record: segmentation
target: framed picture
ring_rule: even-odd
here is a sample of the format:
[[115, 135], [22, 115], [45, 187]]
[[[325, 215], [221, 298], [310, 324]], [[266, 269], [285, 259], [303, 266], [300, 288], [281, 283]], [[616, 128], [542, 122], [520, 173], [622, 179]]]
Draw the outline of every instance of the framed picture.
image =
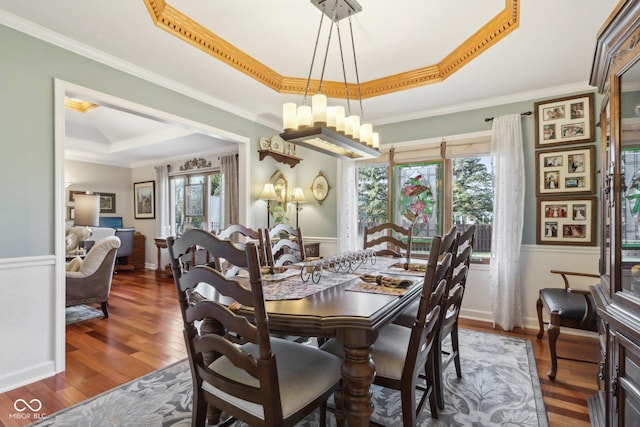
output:
[[536, 173], [537, 179], [536, 192], [537, 196], [560, 194], [593, 194], [595, 190], [595, 170], [594, 165], [595, 157], [595, 146], [555, 150], [536, 151]]
[[145, 182], [140, 182], [134, 183], [134, 215], [135, 219], [155, 219], [155, 181], [147, 181]]
[[277, 200], [272, 200], [269, 204], [269, 211], [277, 221], [275, 222], [282, 222], [287, 217], [288, 205], [288, 197], [289, 191], [288, 182], [283, 172], [277, 169], [268, 181], [274, 186], [274, 190], [277, 196]]
[[313, 180], [311, 188], [313, 195], [320, 205], [324, 201], [327, 196], [330, 187], [326, 178], [320, 171], [317, 176]]
[[115, 193], [101, 193], [98, 193], [100, 196], [100, 213], [116, 213], [116, 197]]
[[562, 198], [537, 198], [537, 233], [536, 244], [579, 245], [591, 246], [595, 245], [596, 197], [581, 198], [577, 197], [566, 197]]
[[534, 103], [535, 123], [535, 148], [542, 148], [548, 146], [586, 142], [595, 140], [594, 97], [593, 92], [581, 95], [556, 99]]

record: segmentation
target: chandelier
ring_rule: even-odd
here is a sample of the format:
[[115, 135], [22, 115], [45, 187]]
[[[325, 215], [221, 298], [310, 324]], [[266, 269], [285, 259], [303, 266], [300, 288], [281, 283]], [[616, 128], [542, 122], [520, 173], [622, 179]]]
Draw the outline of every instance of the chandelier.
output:
[[[322, 13], [302, 105], [298, 106], [293, 102], [283, 103], [283, 132], [279, 136], [286, 141], [340, 158], [374, 158], [380, 155], [378, 134], [369, 123], [363, 123], [362, 117], [351, 112], [339, 23], [341, 19], [348, 18], [358, 93], [361, 116], [363, 110], [351, 20], [352, 15], [361, 11], [362, 7], [354, 0], [310, 0]], [[327, 106], [327, 96], [321, 93], [327, 58], [334, 24], [337, 30], [342, 67], [344, 78], [347, 110], [342, 106]], [[307, 98], [324, 16], [330, 17], [331, 21], [321, 75], [317, 93], [311, 97], [311, 106], [307, 105]]]

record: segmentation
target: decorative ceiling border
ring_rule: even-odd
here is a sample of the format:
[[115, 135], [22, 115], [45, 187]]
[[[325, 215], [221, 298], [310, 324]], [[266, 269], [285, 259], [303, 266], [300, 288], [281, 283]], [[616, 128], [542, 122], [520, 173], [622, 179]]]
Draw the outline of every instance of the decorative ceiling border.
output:
[[[283, 76], [222, 38], [170, 5], [164, 0], [143, 0], [155, 25], [227, 64], [280, 93], [295, 94], [305, 94], [307, 78]], [[483, 52], [495, 44], [519, 26], [519, 12], [520, 0], [505, 0], [505, 8], [444, 58], [439, 63], [361, 83], [360, 87], [362, 99], [368, 98], [435, 83], [443, 81]], [[323, 81], [322, 92], [330, 98], [346, 98], [344, 82]], [[348, 83], [348, 92], [354, 96], [357, 92], [357, 84]], [[316, 92], [320, 81], [311, 79], [310, 90]]]
[[65, 97], [65, 108], [76, 111], [81, 113], [85, 113], [99, 106], [98, 105], [87, 101], [81, 100], [77, 100]]

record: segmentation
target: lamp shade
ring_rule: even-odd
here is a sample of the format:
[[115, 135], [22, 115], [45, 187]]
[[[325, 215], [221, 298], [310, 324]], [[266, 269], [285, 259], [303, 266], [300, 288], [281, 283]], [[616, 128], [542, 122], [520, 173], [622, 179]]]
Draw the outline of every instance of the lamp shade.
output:
[[295, 187], [293, 191], [292, 197], [291, 201], [301, 203], [306, 202], [306, 199], [303, 192], [303, 191], [301, 187]]
[[96, 194], [76, 194], [74, 199], [75, 201], [75, 225], [84, 226], [99, 226], [100, 201], [100, 196]]
[[274, 185], [271, 183], [266, 183], [264, 186], [263, 190], [259, 197], [260, 199], [265, 200], [278, 200], [279, 197], [275, 191]]

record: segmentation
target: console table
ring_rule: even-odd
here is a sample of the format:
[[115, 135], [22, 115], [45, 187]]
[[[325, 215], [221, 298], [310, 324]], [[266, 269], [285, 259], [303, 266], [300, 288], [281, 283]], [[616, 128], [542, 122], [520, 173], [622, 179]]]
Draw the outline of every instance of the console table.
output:
[[167, 273], [165, 269], [162, 267], [161, 260], [161, 248], [167, 248], [166, 238], [162, 237], [155, 237], [154, 242], [157, 248], [157, 258], [156, 271], [156, 275], [163, 277], [171, 277], [171, 274]]

